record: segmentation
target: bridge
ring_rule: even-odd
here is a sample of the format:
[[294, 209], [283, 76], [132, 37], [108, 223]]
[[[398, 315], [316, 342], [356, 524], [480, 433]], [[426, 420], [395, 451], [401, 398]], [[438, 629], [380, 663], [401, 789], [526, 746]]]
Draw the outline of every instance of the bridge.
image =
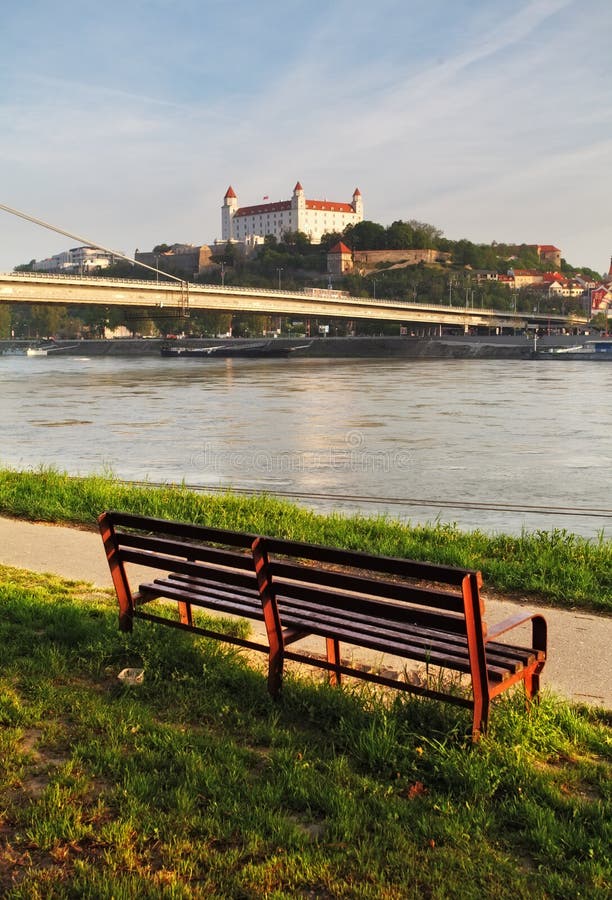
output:
[[169, 315], [187, 315], [194, 310], [321, 318], [332, 318], [393, 321], [418, 325], [439, 325], [458, 326], [465, 330], [479, 326], [498, 329], [523, 329], [528, 325], [546, 327], [586, 324], [587, 319], [573, 317], [569, 322], [567, 316], [516, 312], [466, 306], [455, 306], [387, 299], [358, 298], [341, 291], [312, 288], [301, 291], [293, 291], [233, 286], [207, 285], [176, 281], [170, 282], [20, 272], [0, 274], [0, 303], [70, 304], [132, 307], [139, 310], [163, 311]]

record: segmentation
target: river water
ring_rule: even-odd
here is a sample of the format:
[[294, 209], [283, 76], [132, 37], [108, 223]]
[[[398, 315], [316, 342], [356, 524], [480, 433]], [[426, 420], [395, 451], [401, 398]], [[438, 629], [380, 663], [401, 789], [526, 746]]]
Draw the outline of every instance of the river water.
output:
[[[49, 465], [72, 474], [111, 472], [120, 479], [179, 482], [210, 489], [225, 486], [254, 491], [281, 492], [314, 509], [384, 515], [415, 523], [438, 520], [489, 532], [563, 528], [587, 536], [612, 533], [612, 365], [575, 361], [336, 359], [247, 360], [166, 360], [145, 357], [101, 358], [0, 356], [0, 466], [23, 469]], [[465, 509], [466, 502], [493, 508]]]

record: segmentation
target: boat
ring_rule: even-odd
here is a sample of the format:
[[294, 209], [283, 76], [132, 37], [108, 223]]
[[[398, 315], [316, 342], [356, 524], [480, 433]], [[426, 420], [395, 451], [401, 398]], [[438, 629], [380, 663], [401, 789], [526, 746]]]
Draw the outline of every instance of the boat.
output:
[[77, 344], [69, 345], [57, 345], [55, 341], [48, 341], [40, 344], [34, 347], [28, 347], [26, 351], [26, 356], [31, 357], [36, 357], [47, 356], [54, 353], [68, 352], [77, 348], [81, 345]]
[[295, 350], [304, 349], [310, 344], [293, 347], [277, 343], [273, 341], [242, 344], [227, 344], [213, 345], [206, 347], [188, 347], [183, 345], [167, 343], [162, 344], [160, 351], [161, 356], [165, 358], [187, 358], [192, 359], [215, 358], [233, 358], [237, 357], [248, 358], [288, 358]]
[[598, 339], [589, 341], [583, 344], [575, 346], [551, 348], [546, 350], [537, 351], [536, 356], [541, 359], [560, 359], [579, 360], [602, 361], [612, 361], [612, 339]]

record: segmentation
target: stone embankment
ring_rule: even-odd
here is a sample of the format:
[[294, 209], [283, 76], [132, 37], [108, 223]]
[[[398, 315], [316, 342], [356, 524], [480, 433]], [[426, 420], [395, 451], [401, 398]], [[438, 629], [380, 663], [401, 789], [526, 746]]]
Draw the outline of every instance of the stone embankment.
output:
[[[279, 344], [296, 348], [294, 356], [320, 358], [430, 358], [529, 359], [533, 355], [534, 339], [523, 334], [518, 336], [444, 335], [440, 337], [389, 336], [357, 337], [325, 337], [290, 339], [278, 339]], [[47, 344], [49, 355], [92, 356], [159, 356], [163, 341], [159, 339], [118, 339], [108, 340], [57, 341]], [[555, 335], [542, 337], [537, 344], [539, 350], [554, 346], [572, 346], [589, 339], [585, 336]], [[6, 341], [0, 341], [0, 354], [25, 353], [28, 348], [42, 345], [39, 341]], [[229, 340], [196, 338], [180, 341], [183, 345], [195, 348], [229, 344]], [[264, 339], [231, 339], [232, 346], [259, 342]]]

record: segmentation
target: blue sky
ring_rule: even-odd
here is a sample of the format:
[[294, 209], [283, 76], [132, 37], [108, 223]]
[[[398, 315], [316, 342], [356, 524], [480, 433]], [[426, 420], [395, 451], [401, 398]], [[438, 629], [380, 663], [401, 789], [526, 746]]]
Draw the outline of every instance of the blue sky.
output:
[[[366, 218], [386, 224], [398, 219], [415, 219], [437, 225], [449, 239], [556, 244], [570, 263], [607, 271], [612, 250], [612, 4], [607, 0], [378, 0], [377, 4], [345, 0], [248, 0], [108, 0], [104, 3], [26, 0], [3, 9], [0, 50], [0, 202], [129, 255], [162, 242], [206, 243], [220, 236], [220, 205], [230, 182], [243, 205], [287, 198], [298, 179], [309, 197], [349, 201], [356, 185], [362, 190]], [[0, 270], [60, 251], [76, 243], [0, 211]]]

